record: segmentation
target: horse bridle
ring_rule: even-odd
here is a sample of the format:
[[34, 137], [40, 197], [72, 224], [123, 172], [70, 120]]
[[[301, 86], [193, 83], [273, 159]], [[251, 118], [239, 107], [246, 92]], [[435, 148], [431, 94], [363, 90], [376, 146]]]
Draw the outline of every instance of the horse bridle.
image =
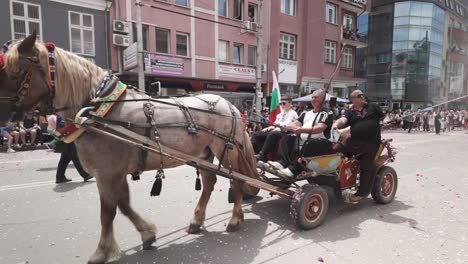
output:
[[[40, 65], [39, 61], [36, 57], [22, 56], [20, 57], [29, 61], [28, 65], [30, 66], [27, 70], [23, 70], [18, 77], [12, 77], [11, 79], [16, 81], [18, 88], [14, 97], [6, 99], [11, 103], [11, 107], [10, 112], [15, 113], [18, 108], [30, 94], [30, 90], [32, 85], [33, 75], [33, 69], [38, 68], [47, 78], [48, 93], [47, 95], [48, 111], [53, 113], [54, 109], [53, 100], [55, 96], [55, 55], [54, 57], [55, 45], [52, 43], [46, 43], [45, 45], [48, 51], [47, 68], [48, 74], [44, 73], [43, 67]], [[6, 75], [3, 68], [3, 54], [0, 54], [1, 57], [0, 62], [0, 77], [7, 78], [6, 76], [1, 76], [2, 75]]]

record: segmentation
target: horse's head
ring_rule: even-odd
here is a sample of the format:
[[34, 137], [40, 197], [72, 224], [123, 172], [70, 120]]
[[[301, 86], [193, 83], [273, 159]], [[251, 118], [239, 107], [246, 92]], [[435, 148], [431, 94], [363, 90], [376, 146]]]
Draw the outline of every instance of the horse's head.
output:
[[23, 117], [24, 113], [38, 106], [40, 107], [42, 111], [48, 111], [47, 106], [52, 98], [49, 76], [47, 49], [42, 45], [36, 43], [36, 34], [35, 32], [23, 40], [15, 43], [10, 46], [7, 53], [3, 54], [3, 65], [0, 72], [0, 125], [10, 120], [12, 121], [19, 120]]

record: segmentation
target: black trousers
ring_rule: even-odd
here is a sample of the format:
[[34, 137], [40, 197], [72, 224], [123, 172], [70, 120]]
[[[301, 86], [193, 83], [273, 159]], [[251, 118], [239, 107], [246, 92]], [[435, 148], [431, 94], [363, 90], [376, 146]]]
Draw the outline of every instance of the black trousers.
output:
[[78, 158], [78, 157], [75, 145], [72, 143], [65, 145], [64, 150], [61, 154], [61, 155], [58, 166], [56, 176], [56, 180], [64, 179], [65, 177], [65, 172], [70, 161], [72, 161], [75, 167], [79, 173], [83, 178], [88, 177], [89, 175], [83, 168]]
[[435, 128], [436, 134], [439, 134], [441, 129], [441, 122], [437, 119], [435, 119]]
[[253, 134], [251, 141], [254, 147], [260, 146], [263, 142], [263, 146], [260, 151], [266, 154], [270, 152], [273, 151], [278, 141], [283, 137], [284, 133], [280, 131], [276, 130], [275, 130], [268, 132], [260, 131]]
[[428, 122], [424, 122], [423, 125], [423, 131], [429, 131], [429, 126]]
[[411, 131], [413, 127], [414, 122], [408, 122], [408, 133], [411, 133]]
[[331, 154], [333, 152], [332, 148], [332, 144], [329, 140], [321, 138], [311, 138], [305, 142], [300, 150], [298, 150], [298, 136], [294, 135], [289, 135], [284, 137], [281, 143], [279, 152], [280, 154], [280, 159], [278, 162], [291, 171], [295, 175], [299, 174], [304, 169], [302, 165], [297, 161], [299, 157], [308, 157]]
[[376, 167], [374, 162], [375, 156], [377, 152], [379, 147], [379, 143], [374, 143], [358, 141], [353, 140], [349, 138], [343, 143], [345, 144], [340, 144], [338, 151], [343, 153], [347, 155], [360, 155], [359, 159], [360, 167], [360, 171], [359, 186], [355, 196], [367, 197], [371, 191], [373, 187], [375, 178], [376, 171]]

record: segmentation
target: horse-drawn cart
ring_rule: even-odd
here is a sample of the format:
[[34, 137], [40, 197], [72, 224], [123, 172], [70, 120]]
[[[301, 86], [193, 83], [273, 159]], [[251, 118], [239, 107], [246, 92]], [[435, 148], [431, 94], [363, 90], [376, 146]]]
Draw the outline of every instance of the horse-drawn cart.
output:
[[[94, 121], [87, 119], [82, 120], [76, 119], [84, 129], [111, 137], [118, 140], [178, 161], [200, 170], [208, 171], [214, 174], [233, 180], [238, 180], [253, 187], [267, 191], [271, 194], [291, 199], [290, 214], [293, 220], [301, 228], [306, 230], [315, 228], [321, 224], [326, 216], [329, 204], [329, 192], [333, 193], [337, 198], [346, 200], [350, 193], [358, 185], [359, 163], [356, 156], [348, 157], [340, 153], [306, 158], [302, 158], [305, 170], [297, 177], [293, 179], [283, 177], [272, 168], [259, 167], [259, 173], [262, 180], [255, 179], [242, 174], [186, 154], [163, 145], [123, 127]], [[395, 160], [393, 148], [390, 144], [391, 140], [382, 140], [375, 158], [376, 176], [372, 196], [375, 201], [382, 204], [390, 203], [394, 198], [397, 190], [398, 182], [397, 175], [394, 169], [386, 165]], [[230, 188], [228, 200], [233, 201], [233, 194]], [[308, 181], [306, 185], [299, 186], [298, 182]]]

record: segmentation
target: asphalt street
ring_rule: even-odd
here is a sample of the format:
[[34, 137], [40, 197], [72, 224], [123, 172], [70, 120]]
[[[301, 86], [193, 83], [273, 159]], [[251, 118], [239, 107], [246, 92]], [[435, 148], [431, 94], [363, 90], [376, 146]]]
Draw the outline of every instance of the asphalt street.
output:
[[[392, 164], [399, 176], [399, 187], [395, 201], [387, 205], [376, 205], [371, 198], [357, 205], [350, 205], [332, 200], [327, 218], [322, 226], [310, 231], [297, 230], [289, 216], [289, 200], [277, 197], [270, 197], [267, 192], [261, 192], [259, 197], [244, 204], [245, 222], [238, 233], [226, 233], [225, 229], [231, 215], [232, 205], [227, 203], [228, 180], [219, 178], [208, 207], [205, 227], [201, 235], [188, 235], [186, 231], [200, 193], [194, 190], [195, 180], [195, 170], [185, 166], [166, 171], [161, 197], [149, 197], [155, 172], [146, 172], [140, 181], [130, 181], [133, 207], [145, 217], [154, 222], [158, 228], [158, 239], [154, 250], [142, 251], [140, 237], [128, 219], [118, 213], [114, 226], [117, 241], [124, 254], [117, 263], [236, 263], [337, 263], [410, 264], [425, 263], [468, 264], [468, 135], [461, 132], [446, 133], [441, 135], [417, 133], [385, 132], [384, 137], [393, 139], [398, 151], [396, 162]], [[60, 264], [85, 263], [96, 248], [100, 230], [98, 193], [94, 180], [84, 184], [73, 166], [68, 167], [67, 176], [73, 178], [73, 182], [57, 185], [54, 181], [59, 155], [45, 150], [37, 150], [10, 154], [0, 153], [0, 263]]]

